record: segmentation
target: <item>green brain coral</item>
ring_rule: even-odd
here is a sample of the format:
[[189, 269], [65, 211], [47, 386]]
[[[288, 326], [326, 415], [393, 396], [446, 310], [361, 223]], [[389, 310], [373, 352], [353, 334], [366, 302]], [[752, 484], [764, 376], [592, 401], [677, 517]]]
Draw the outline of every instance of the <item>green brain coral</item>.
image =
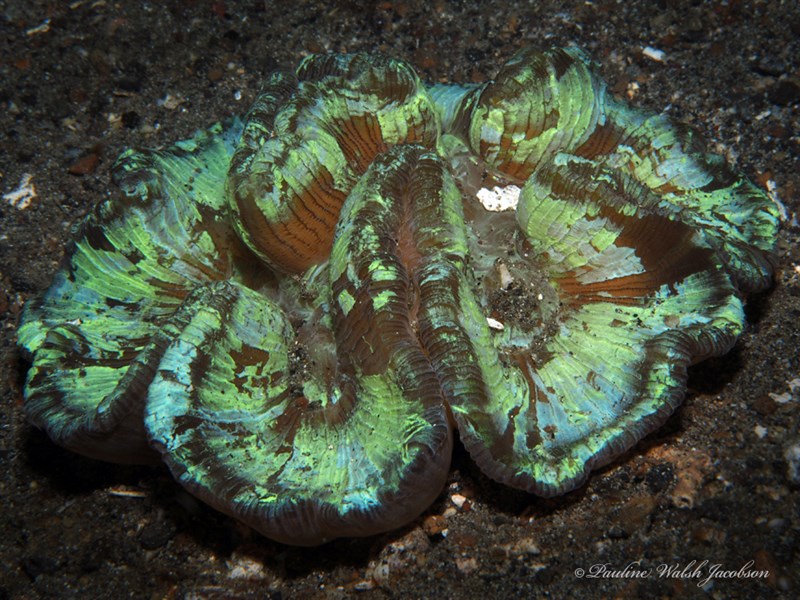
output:
[[[164, 461], [183, 486], [206, 502], [280, 541], [311, 546], [339, 536], [366, 535], [400, 526], [420, 514], [441, 491], [449, 467], [454, 427], [480, 469], [500, 482], [548, 497], [581, 486], [591, 469], [608, 462], [662, 423], [683, 399], [688, 365], [729, 350], [744, 327], [742, 295], [768, 286], [772, 270], [769, 258], [778, 226], [776, 210], [763, 191], [702, 148], [693, 132], [660, 116], [634, 110], [611, 97], [578, 49], [523, 50], [485, 85], [425, 87], [409, 64], [379, 55], [314, 55], [294, 71], [272, 74], [246, 118], [211, 128], [161, 151], [126, 151], [113, 169], [120, 192], [100, 203], [84, 223], [50, 289], [26, 306], [18, 342], [33, 357], [24, 395], [27, 417], [60, 444], [89, 456], [120, 462]], [[476, 196], [494, 186], [513, 196], [520, 187], [516, 210], [487, 210]]]

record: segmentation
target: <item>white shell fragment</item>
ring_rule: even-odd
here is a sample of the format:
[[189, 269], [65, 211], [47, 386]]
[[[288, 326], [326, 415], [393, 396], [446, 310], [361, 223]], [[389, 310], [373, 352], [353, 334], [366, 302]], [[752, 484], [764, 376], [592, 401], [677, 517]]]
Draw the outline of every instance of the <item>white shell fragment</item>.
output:
[[35, 188], [32, 182], [33, 175], [28, 173], [23, 174], [19, 185], [17, 189], [3, 195], [3, 199], [7, 201], [12, 206], [20, 210], [28, 208], [32, 200], [37, 196]]
[[504, 324], [490, 317], [487, 317], [487, 321], [488, 325], [491, 329], [494, 329], [500, 331], [504, 330]]
[[500, 287], [504, 289], [508, 287], [514, 280], [508, 268], [505, 264], [501, 263], [497, 267], [500, 278]]
[[518, 203], [521, 190], [518, 186], [512, 184], [504, 187], [500, 187], [496, 186], [491, 189], [485, 188], [480, 189], [477, 193], [478, 198], [486, 210], [496, 212], [516, 209]]
[[665, 52], [661, 50], [648, 46], [643, 48], [642, 52], [645, 57], [649, 58], [654, 61], [659, 62], [663, 62], [665, 57]]

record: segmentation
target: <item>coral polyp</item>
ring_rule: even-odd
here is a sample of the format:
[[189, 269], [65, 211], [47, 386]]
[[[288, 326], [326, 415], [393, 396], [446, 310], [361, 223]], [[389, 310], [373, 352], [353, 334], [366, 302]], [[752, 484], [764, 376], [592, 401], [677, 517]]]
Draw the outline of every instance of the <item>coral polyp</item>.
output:
[[[27, 417], [59, 444], [90, 457], [129, 463], [164, 461], [183, 487], [217, 509], [282, 542], [312, 546], [340, 536], [365, 536], [401, 526], [417, 517], [439, 495], [448, 473], [455, 430], [481, 471], [501, 483], [544, 496], [561, 495], [585, 483], [591, 470], [610, 461], [664, 422], [684, 398], [688, 365], [729, 351], [744, 328], [743, 295], [769, 286], [778, 217], [767, 195], [717, 156], [706, 153], [694, 132], [662, 116], [636, 110], [613, 98], [579, 49], [522, 50], [487, 84], [425, 86], [409, 64], [377, 54], [311, 55], [295, 70], [270, 75], [249, 113], [159, 151], [127, 151], [112, 171], [120, 191], [98, 204], [83, 224], [49, 290], [26, 306], [18, 341], [33, 359], [24, 392]], [[516, 208], [488, 210], [477, 197], [491, 187], [515, 197]]]

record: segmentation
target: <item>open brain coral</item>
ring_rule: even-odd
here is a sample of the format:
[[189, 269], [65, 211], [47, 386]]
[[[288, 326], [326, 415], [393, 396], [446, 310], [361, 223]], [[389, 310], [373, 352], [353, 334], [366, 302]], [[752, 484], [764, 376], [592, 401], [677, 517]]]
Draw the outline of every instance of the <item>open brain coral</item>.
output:
[[[113, 169], [120, 192], [100, 203], [84, 222], [49, 290], [26, 307], [18, 341], [32, 358], [24, 401], [29, 419], [58, 443], [84, 455], [119, 462], [164, 461], [181, 484], [214, 507], [285, 543], [313, 545], [341, 536], [367, 535], [400, 526], [419, 515], [441, 491], [449, 466], [455, 428], [479, 468], [497, 481], [544, 496], [564, 494], [663, 422], [683, 398], [689, 364], [729, 351], [743, 327], [742, 294], [767, 287], [778, 220], [768, 196], [716, 156], [705, 153], [693, 132], [660, 116], [635, 110], [611, 97], [579, 50], [521, 51], [489, 83], [425, 87], [409, 64], [380, 55], [313, 55], [294, 72], [273, 73], [245, 119], [218, 125], [161, 151], [127, 151]], [[515, 210], [487, 210], [476, 196], [495, 187], [518, 203]]]

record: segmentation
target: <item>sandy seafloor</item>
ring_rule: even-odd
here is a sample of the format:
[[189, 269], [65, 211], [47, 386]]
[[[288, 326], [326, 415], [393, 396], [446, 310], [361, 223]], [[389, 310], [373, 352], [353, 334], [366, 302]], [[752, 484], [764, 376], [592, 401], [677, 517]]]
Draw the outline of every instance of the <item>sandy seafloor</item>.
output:
[[[25, 209], [0, 201], [0, 316], [2, 323], [0, 466], [0, 598], [339, 598], [356, 594], [372, 598], [694, 597], [737, 598], [796, 597], [800, 592], [800, 476], [798, 469], [800, 405], [800, 252], [798, 248], [798, 123], [800, 117], [800, 15], [795, 2], [621, 2], [337, 2], [214, 2], [8, 1], [2, 2], [0, 77], [0, 189], [12, 194], [28, 177], [37, 194]], [[569, 496], [548, 501], [498, 485], [480, 474], [462, 447], [456, 449], [447, 487], [424, 515], [405, 529], [366, 539], [343, 539], [316, 549], [293, 548], [268, 541], [190, 498], [162, 468], [121, 467], [85, 459], [58, 448], [23, 420], [21, 384], [26, 364], [15, 348], [15, 328], [24, 301], [48, 286], [73, 227], [110, 188], [109, 170], [116, 156], [127, 147], [154, 147], [183, 138], [218, 119], [245, 112], [265, 74], [277, 66], [291, 67], [310, 51], [383, 51], [411, 61], [427, 80], [482, 81], [527, 43], [539, 46], [578, 44], [593, 56], [613, 89], [644, 108], [663, 110], [700, 130], [715, 149], [764, 186], [770, 181], [788, 216], [780, 235], [775, 288], [748, 301], [749, 327], [731, 354], [693, 367], [686, 402], [664, 426]], [[694, 569], [707, 574], [714, 563], [726, 570], [767, 570], [768, 578], [715, 578], [702, 584]], [[575, 572], [601, 564], [629, 576], [579, 579]], [[683, 576], [659, 577], [666, 564], [683, 572]], [[647, 57], [646, 46], [663, 52], [663, 61]], [[649, 576], [632, 576], [630, 570], [649, 570]]]

